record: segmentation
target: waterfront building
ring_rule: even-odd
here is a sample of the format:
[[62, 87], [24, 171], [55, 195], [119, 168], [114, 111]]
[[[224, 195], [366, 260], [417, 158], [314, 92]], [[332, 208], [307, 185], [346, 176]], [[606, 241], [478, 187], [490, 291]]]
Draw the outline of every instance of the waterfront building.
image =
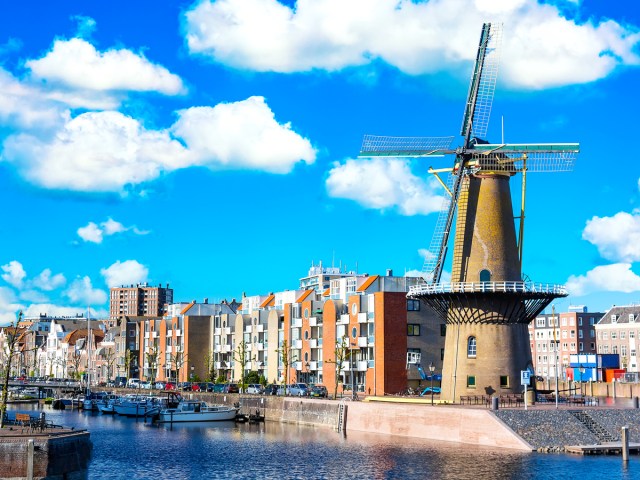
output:
[[640, 333], [640, 305], [629, 305], [625, 306], [614, 306], [606, 312], [595, 326], [597, 349], [598, 354], [615, 354], [619, 356], [620, 367], [628, 372], [626, 376], [627, 381], [635, 381], [639, 380], [638, 351], [638, 337]]
[[322, 260], [317, 266], [312, 263], [307, 276], [301, 278], [299, 285], [301, 290], [313, 289], [320, 294], [330, 287], [331, 280], [348, 277], [358, 276], [356, 272], [343, 270], [342, 267], [323, 267]]
[[156, 287], [144, 283], [133, 285], [124, 285], [120, 287], [114, 287], [110, 289], [110, 317], [113, 319], [123, 316], [162, 316], [165, 312], [165, 305], [173, 303], [173, 289], [170, 288], [168, 283], [165, 288], [160, 285]]
[[567, 376], [567, 370], [570, 366], [570, 354], [596, 354], [596, 339], [595, 326], [604, 314], [600, 312], [589, 312], [587, 306], [569, 307], [568, 312], [559, 312], [547, 314], [539, 314], [529, 325], [529, 337], [534, 370], [536, 375], [548, 380], [554, 379], [557, 373], [559, 380], [565, 380]]

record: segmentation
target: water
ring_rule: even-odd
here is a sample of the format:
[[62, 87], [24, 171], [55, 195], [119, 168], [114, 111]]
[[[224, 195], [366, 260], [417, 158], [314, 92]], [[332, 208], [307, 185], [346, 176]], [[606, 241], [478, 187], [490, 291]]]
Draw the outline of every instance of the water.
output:
[[522, 479], [581, 479], [587, 478], [640, 479], [640, 458], [633, 455], [627, 466], [616, 456], [598, 456], [588, 457], [553, 454], [548, 455], [488, 449], [452, 444], [446, 444], [369, 434], [350, 434], [346, 439], [331, 430], [267, 423], [263, 425], [236, 425], [232, 422], [197, 425], [151, 426], [141, 420], [74, 411], [56, 411], [46, 407], [20, 405], [9, 409], [25, 412], [42, 408], [54, 423], [90, 431], [94, 449], [87, 479], [230, 479], [377, 479], [422, 479], [429, 478], [441, 480]]

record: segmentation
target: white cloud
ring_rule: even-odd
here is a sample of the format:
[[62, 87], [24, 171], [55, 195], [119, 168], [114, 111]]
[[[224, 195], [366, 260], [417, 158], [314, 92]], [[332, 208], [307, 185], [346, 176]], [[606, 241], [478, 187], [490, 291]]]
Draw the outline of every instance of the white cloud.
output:
[[640, 261], [640, 211], [636, 210], [632, 214], [624, 212], [620, 212], [611, 217], [599, 217], [595, 216], [590, 220], [587, 221], [582, 237], [596, 246], [601, 256], [609, 260], [619, 262], [633, 262]]
[[20, 128], [30, 128], [41, 129], [58, 125], [68, 115], [62, 105], [49, 97], [36, 87], [20, 81], [4, 69], [0, 68], [0, 122], [5, 125]]
[[148, 231], [143, 231], [134, 226], [126, 227], [121, 223], [110, 218], [108, 218], [105, 222], [101, 222], [100, 225], [90, 221], [85, 227], [78, 228], [77, 233], [85, 242], [98, 243], [102, 243], [104, 236], [111, 236], [116, 234], [130, 231], [137, 235], [145, 235], [149, 233]]
[[611, 291], [628, 293], [640, 290], [640, 277], [633, 272], [629, 263], [618, 263], [614, 264], [606, 265], [596, 267], [588, 272], [584, 275], [576, 276], [570, 276], [566, 283], [567, 288], [571, 295], [580, 296], [595, 292]]
[[106, 268], [101, 269], [101, 273], [105, 279], [106, 283], [110, 288], [128, 284], [146, 283], [148, 276], [148, 268], [141, 264], [135, 260], [127, 260], [122, 262], [118, 261]]
[[101, 243], [103, 239], [103, 231], [93, 222], [89, 222], [89, 224], [84, 227], [78, 228], [77, 233], [85, 242]]
[[31, 70], [34, 78], [75, 89], [94, 91], [124, 91], [157, 92], [169, 95], [175, 95], [184, 92], [184, 87], [180, 78], [163, 67], [149, 61], [142, 54], [138, 54], [126, 49], [115, 49], [99, 52], [92, 44], [81, 38], [74, 38], [67, 40], [56, 40], [51, 50], [43, 58], [27, 61], [25, 65]]
[[480, 26], [488, 18], [502, 21], [506, 25], [502, 67], [505, 82], [516, 88], [535, 89], [587, 82], [606, 77], [618, 65], [637, 65], [640, 61], [637, 52], [640, 36], [637, 28], [623, 26], [611, 20], [598, 22], [592, 19], [580, 24], [568, 17], [559, 7], [530, 0], [507, 1], [481, 0], [435, 1], [415, 3], [410, 0], [299, 0], [291, 8], [273, 0], [202, 0], [185, 13], [184, 32], [189, 50], [235, 68], [260, 71], [297, 72], [319, 69], [331, 71], [367, 64], [380, 59], [408, 74], [421, 74], [466, 67], [475, 59]]
[[383, 209], [397, 208], [402, 215], [428, 214], [440, 210], [443, 202], [442, 197], [434, 193], [435, 185], [429, 184], [412, 173], [406, 160], [375, 158], [370, 160], [355, 160], [349, 159], [343, 164], [336, 163], [329, 173], [326, 183], [328, 194], [333, 197], [351, 199], [368, 208], [385, 210]]
[[172, 170], [184, 165], [185, 149], [164, 131], [146, 130], [137, 120], [114, 111], [84, 113], [72, 119], [49, 140], [25, 133], [9, 137], [4, 143], [4, 158], [16, 164], [20, 172], [30, 181], [45, 188], [100, 192], [123, 191], [126, 186], [156, 179], [163, 171]]
[[0, 325], [6, 325], [12, 322], [15, 322], [17, 318], [17, 312], [22, 310], [22, 306], [17, 302], [17, 298], [12, 289], [5, 287], [0, 287]]
[[309, 165], [315, 161], [315, 152], [309, 141], [292, 131], [289, 123], [279, 124], [263, 97], [253, 96], [243, 101], [231, 103], [222, 103], [212, 107], [193, 107], [179, 112], [179, 118], [172, 128], [173, 133], [184, 141], [193, 155], [196, 162], [214, 168], [252, 168], [275, 173], [288, 173], [300, 159]]
[[64, 293], [64, 295], [68, 297], [72, 303], [88, 305], [96, 305], [104, 304], [108, 298], [107, 293], [103, 290], [92, 287], [91, 279], [87, 276], [75, 279]]
[[41, 272], [38, 276], [33, 279], [33, 285], [38, 288], [45, 291], [51, 291], [63, 286], [66, 282], [65, 276], [61, 273], [56, 274], [52, 276], [52, 271], [47, 268]]
[[[130, 187], [154, 180], [165, 173], [193, 166], [235, 169], [252, 168], [274, 173], [288, 173], [299, 160], [312, 164], [316, 155], [309, 141], [292, 131], [289, 124], [279, 124], [262, 97], [251, 97], [246, 100], [212, 107], [196, 107], [179, 112], [179, 118], [170, 130], [147, 130], [135, 119], [114, 111], [83, 113], [70, 120], [54, 135], [48, 138], [43, 138], [27, 133], [10, 136], [4, 143], [4, 159], [15, 164], [21, 174], [35, 184], [46, 188], [92, 192], [124, 192]], [[90, 227], [84, 234], [97, 240], [96, 228]], [[178, 139], [186, 143], [186, 148]]]
[[37, 303], [48, 302], [49, 298], [45, 294], [40, 291], [31, 289], [24, 289], [19, 292], [19, 296], [20, 300], [32, 303]]
[[4, 281], [17, 288], [21, 287], [26, 276], [26, 273], [21, 263], [14, 260], [0, 267], [4, 273], [0, 276]]

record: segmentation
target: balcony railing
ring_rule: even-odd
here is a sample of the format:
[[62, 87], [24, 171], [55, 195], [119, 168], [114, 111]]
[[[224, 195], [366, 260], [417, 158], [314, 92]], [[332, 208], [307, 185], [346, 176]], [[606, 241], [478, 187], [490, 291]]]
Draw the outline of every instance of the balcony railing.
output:
[[317, 326], [317, 317], [310, 317], [309, 320], [309, 325], [312, 327]]
[[318, 346], [318, 340], [314, 338], [313, 338], [309, 340], [309, 347], [312, 348], [317, 348]]
[[350, 317], [349, 314], [342, 314], [336, 323], [339, 324], [349, 324]]
[[302, 349], [302, 340], [298, 339], [299, 340], [293, 340], [291, 343], [291, 347], [294, 349]]
[[214, 331], [214, 335], [221, 335], [222, 333], [222, 329], [220, 328], [215, 328]]
[[367, 323], [368, 321], [367, 312], [361, 312], [363, 313], [358, 313], [358, 323]]
[[368, 367], [368, 361], [364, 360], [366, 361], [358, 361], [357, 364], [357, 370], [358, 372], [362, 372], [367, 371]]
[[357, 346], [360, 347], [367, 347], [368, 345], [368, 341], [367, 337], [358, 337], [357, 340]]
[[414, 296], [444, 293], [522, 293], [536, 293], [549, 294], [565, 296], [569, 293], [564, 285], [547, 284], [527, 282], [452, 282], [454, 283], [421, 284], [410, 286], [408, 296]]
[[302, 319], [300, 318], [292, 318], [291, 324], [291, 328], [298, 328], [302, 327]]

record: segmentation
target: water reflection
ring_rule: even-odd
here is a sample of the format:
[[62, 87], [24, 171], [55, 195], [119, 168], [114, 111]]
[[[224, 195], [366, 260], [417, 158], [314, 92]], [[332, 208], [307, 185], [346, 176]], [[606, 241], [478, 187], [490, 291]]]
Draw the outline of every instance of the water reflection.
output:
[[[90, 430], [95, 452], [87, 475], [91, 479], [185, 479], [216, 478], [253, 479], [257, 478], [298, 479], [395, 479], [432, 478], [440, 480], [519, 479], [581, 479], [604, 476], [608, 479], [625, 479], [640, 478], [640, 460], [634, 456], [628, 466], [623, 468], [620, 457], [583, 457], [563, 455], [544, 455], [439, 443], [355, 432], [344, 438], [332, 430], [274, 423], [237, 425], [233, 423], [155, 425], [139, 420], [73, 411], [58, 412], [45, 407], [46, 417], [56, 423]], [[20, 406], [20, 411], [39, 408], [35, 406]]]

